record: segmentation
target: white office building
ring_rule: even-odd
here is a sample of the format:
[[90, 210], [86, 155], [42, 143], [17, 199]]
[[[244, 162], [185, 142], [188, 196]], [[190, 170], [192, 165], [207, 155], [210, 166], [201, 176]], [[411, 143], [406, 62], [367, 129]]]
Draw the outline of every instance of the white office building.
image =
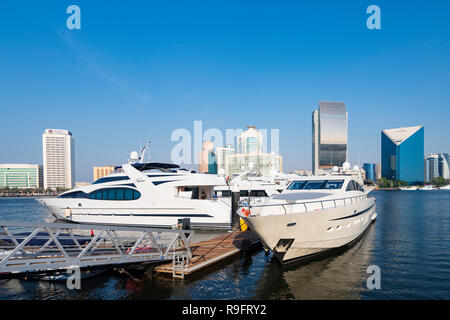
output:
[[256, 151], [262, 151], [262, 145], [263, 141], [261, 132], [253, 126], [247, 126], [247, 130], [237, 137], [237, 153], [243, 154], [247, 154]]
[[445, 179], [450, 179], [450, 159], [448, 153], [438, 153], [428, 155], [425, 159], [425, 181], [429, 181], [435, 178], [441, 177]]
[[43, 159], [44, 181], [44, 188], [56, 188], [58, 187], [68, 189], [73, 188], [75, 184], [74, 144], [74, 140], [70, 131], [57, 129], [46, 129], [42, 136], [43, 146]]
[[218, 169], [224, 169], [228, 176], [235, 176], [245, 172], [249, 172], [256, 173], [263, 176], [265, 175], [269, 175], [274, 172], [282, 172], [282, 157], [273, 153], [262, 153], [263, 137], [262, 133], [253, 126], [248, 126], [246, 131], [237, 137], [237, 152], [235, 153], [231, 145], [227, 145], [226, 148], [216, 148]]
[[226, 157], [230, 155], [234, 154], [235, 149], [234, 151], [233, 145], [229, 144], [228, 144], [224, 147], [217, 147], [216, 149], [217, 167], [218, 173], [221, 169], [225, 171], [226, 171]]

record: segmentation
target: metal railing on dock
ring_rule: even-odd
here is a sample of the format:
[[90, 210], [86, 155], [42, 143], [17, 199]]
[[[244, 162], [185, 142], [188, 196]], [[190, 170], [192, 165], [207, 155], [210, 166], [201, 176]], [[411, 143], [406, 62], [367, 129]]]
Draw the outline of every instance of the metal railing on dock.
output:
[[100, 266], [112, 266], [132, 264], [150, 263], [169, 260], [178, 255], [182, 255], [188, 259], [193, 256], [190, 247], [190, 241], [194, 231], [188, 230], [122, 226], [112, 226], [65, 223], [40, 223], [0, 221], [0, 274], [52, 271], [76, 267], [81, 268]]

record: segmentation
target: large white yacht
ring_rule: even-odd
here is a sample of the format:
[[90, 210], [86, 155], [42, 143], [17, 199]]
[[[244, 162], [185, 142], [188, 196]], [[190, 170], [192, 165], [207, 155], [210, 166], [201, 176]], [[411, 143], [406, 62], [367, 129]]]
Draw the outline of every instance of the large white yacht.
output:
[[243, 203], [238, 213], [248, 225], [258, 236], [266, 248], [270, 249], [279, 261], [283, 263], [312, 257], [329, 250], [345, 246], [359, 238], [376, 217], [375, 207], [375, 198], [367, 195], [373, 188], [364, 189], [358, 179], [351, 176], [329, 175], [313, 176], [299, 177], [290, 183], [282, 193], [274, 196], [264, 204], [255, 205]]
[[92, 185], [76, 188], [61, 194], [55, 198], [44, 198], [39, 201], [47, 206], [57, 218], [82, 223], [86, 223], [164, 227], [172, 227], [182, 218], [190, 218], [191, 228], [200, 228], [227, 229], [231, 228], [231, 209], [230, 204], [220, 200], [214, 194], [214, 186], [226, 185], [225, 179], [217, 175], [195, 173], [179, 167], [178, 165], [159, 163], [129, 163], [116, 168], [116, 172], [95, 181]]

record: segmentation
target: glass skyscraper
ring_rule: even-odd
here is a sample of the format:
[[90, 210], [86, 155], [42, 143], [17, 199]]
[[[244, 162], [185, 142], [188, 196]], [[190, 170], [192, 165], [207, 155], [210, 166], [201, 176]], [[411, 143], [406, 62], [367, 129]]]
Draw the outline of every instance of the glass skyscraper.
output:
[[424, 179], [424, 126], [415, 126], [413, 127], [408, 127], [382, 130], [381, 135], [381, 160], [382, 176], [390, 180], [401, 180], [411, 184], [418, 183], [423, 183]]
[[342, 167], [342, 165], [348, 158], [348, 114], [346, 111], [345, 103], [333, 102], [319, 102], [319, 110], [314, 110], [312, 117], [312, 164], [313, 174], [318, 174], [320, 170], [325, 170], [330, 169], [334, 166]]
[[363, 166], [363, 168], [365, 172], [365, 179], [367, 180], [376, 181], [376, 164], [374, 163], [364, 163]]

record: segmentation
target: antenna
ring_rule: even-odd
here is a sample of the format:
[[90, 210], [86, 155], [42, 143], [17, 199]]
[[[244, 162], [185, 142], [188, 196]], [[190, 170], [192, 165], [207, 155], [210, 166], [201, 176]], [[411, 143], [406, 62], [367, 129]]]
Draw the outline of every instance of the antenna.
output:
[[143, 163], [144, 157], [145, 157], [145, 153], [147, 150], [151, 142], [150, 143], [150, 139], [141, 150], [141, 152], [139, 158], [139, 163]]

